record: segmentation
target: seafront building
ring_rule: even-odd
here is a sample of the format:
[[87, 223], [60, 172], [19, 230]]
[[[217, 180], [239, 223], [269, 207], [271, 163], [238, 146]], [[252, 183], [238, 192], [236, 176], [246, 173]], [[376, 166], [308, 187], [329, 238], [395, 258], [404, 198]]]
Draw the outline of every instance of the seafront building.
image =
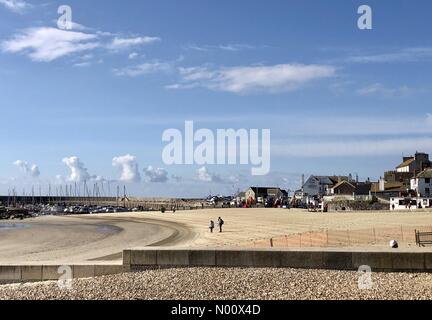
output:
[[415, 191], [417, 194], [417, 196], [431, 197], [432, 183], [432, 168], [429, 168], [424, 170], [417, 175], [416, 174], [415, 178], [411, 179], [411, 189]]
[[395, 170], [385, 172], [383, 177], [380, 177], [379, 184], [374, 186], [372, 191], [378, 196], [387, 197], [395, 197], [415, 195], [412, 191], [416, 189], [412, 187], [411, 181], [416, 178], [416, 176], [425, 170], [432, 167], [432, 163], [429, 159], [429, 154], [417, 152], [414, 156], [407, 157], [403, 157], [403, 162], [396, 167]]
[[270, 198], [276, 200], [286, 200], [288, 197], [288, 193], [284, 190], [277, 187], [250, 187], [246, 190], [245, 195], [246, 201], [252, 203], [265, 203], [266, 200]]
[[370, 197], [372, 183], [369, 179], [363, 182], [360, 182], [358, 176], [354, 179], [351, 173], [347, 176], [336, 175], [330, 176], [320, 176], [312, 175], [303, 183], [301, 188], [294, 193], [297, 198], [310, 199], [320, 199], [326, 196], [326, 200], [331, 200], [337, 197], [341, 197], [354, 200], [361, 196], [362, 197]]

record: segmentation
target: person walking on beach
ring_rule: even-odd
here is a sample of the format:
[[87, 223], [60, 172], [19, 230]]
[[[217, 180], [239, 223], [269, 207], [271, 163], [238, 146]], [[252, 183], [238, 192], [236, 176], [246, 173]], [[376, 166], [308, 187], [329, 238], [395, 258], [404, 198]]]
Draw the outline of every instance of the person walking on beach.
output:
[[213, 228], [214, 230], [215, 225], [213, 220], [211, 220], [209, 224], [209, 228], [211, 233], [213, 233]]
[[220, 232], [219, 230], [220, 234], [222, 232], [222, 228], [224, 224], [224, 222], [220, 216], [218, 219], [218, 224], [219, 228]]

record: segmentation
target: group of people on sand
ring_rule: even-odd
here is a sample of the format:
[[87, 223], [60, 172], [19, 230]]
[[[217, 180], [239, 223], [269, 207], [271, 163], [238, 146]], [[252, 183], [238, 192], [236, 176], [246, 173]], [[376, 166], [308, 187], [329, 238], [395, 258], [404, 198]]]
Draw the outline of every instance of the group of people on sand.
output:
[[[217, 224], [219, 228], [219, 231], [221, 234], [222, 230], [224, 223], [223, 219], [220, 216], [217, 221]], [[213, 233], [213, 231], [215, 227], [215, 223], [212, 219], [209, 224], [209, 228], [211, 233]]]

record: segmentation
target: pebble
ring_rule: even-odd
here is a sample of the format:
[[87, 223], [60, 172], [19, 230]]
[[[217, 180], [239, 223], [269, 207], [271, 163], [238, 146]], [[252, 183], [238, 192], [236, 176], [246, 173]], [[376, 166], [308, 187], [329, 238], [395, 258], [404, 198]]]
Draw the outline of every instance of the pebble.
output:
[[13, 300], [55, 300], [60, 299], [99, 300], [134, 300], [138, 299], [151, 300], [250, 300], [327, 300], [402, 299], [412, 300], [423, 299], [432, 299], [432, 274], [424, 273], [417, 274], [403, 273], [372, 273], [372, 289], [359, 289], [358, 282], [360, 274], [354, 271], [343, 271], [277, 268], [178, 268], [156, 269], [84, 279], [73, 279], [72, 289], [60, 289], [55, 281], [26, 284], [0, 285], [0, 299]]

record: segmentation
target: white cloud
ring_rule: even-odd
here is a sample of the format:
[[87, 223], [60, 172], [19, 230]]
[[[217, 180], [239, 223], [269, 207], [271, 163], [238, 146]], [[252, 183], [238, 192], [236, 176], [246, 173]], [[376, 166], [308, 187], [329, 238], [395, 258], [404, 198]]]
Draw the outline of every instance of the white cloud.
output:
[[351, 140], [345, 139], [342, 141], [326, 141], [314, 143], [288, 143], [281, 141], [272, 143], [272, 154], [276, 156], [289, 157], [333, 157], [356, 156], [371, 156], [394, 155], [399, 155], [402, 153], [412, 153], [416, 150], [428, 150], [432, 149], [432, 138], [425, 137], [421, 138], [416, 137], [412, 138], [387, 139]]
[[432, 127], [432, 114], [428, 113], [427, 112], [426, 119], [426, 123], [427, 125]]
[[0, 0], [0, 4], [4, 5], [6, 8], [14, 12], [18, 13], [22, 13], [25, 9], [29, 8], [30, 5], [26, 2], [22, 0]]
[[379, 83], [376, 83], [369, 86], [357, 90], [357, 94], [364, 96], [372, 96], [395, 97], [401, 97], [406, 96], [412, 94], [415, 90], [406, 86], [396, 87], [387, 87]]
[[198, 51], [205, 52], [209, 51], [209, 48], [205, 46], [200, 46], [193, 44], [190, 44], [183, 46], [183, 49], [188, 50], [193, 50]]
[[[31, 60], [39, 62], [50, 62], [65, 56], [71, 55], [75, 53], [87, 52], [91, 50], [98, 49], [118, 51], [136, 46], [153, 43], [160, 40], [160, 38], [152, 37], [120, 38], [111, 33], [94, 30], [74, 22], [71, 30], [64, 30], [52, 27], [39, 27], [24, 29], [15, 34], [9, 39], [2, 42], [0, 47], [3, 52], [26, 54]], [[139, 54], [131, 52], [130, 59], [136, 58]], [[82, 56], [84, 57], [89, 56], [94, 57], [89, 53]]]
[[242, 181], [244, 177], [241, 175], [230, 175], [227, 180], [229, 183], [236, 184]]
[[74, 66], [77, 67], [88, 67], [92, 65], [92, 63], [88, 61], [84, 62], [75, 63]]
[[205, 182], [222, 182], [222, 178], [219, 176], [208, 171], [207, 167], [204, 166], [204, 167], [199, 168], [197, 171], [197, 176], [198, 180]]
[[92, 180], [96, 182], [105, 182], [108, 180], [106, 179], [102, 176], [98, 175], [94, 175], [93, 177], [92, 175]]
[[71, 30], [88, 31], [92, 29], [80, 24], [73, 21], [72, 22], [72, 26], [71, 24], [72, 29]]
[[55, 178], [57, 179], [55, 180], [57, 184], [65, 184], [66, 182], [66, 178], [63, 176], [58, 174]]
[[136, 159], [136, 157], [129, 154], [126, 155], [117, 157], [114, 157], [112, 161], [112, 165], [121, 169], [121, 175], [119, 180], [125, 182], [137, 182], [141, 181], [141, 177], [139, 171], [138, 165]]
[[93, 49], [99, 46], [99, 42], [93, 42], [96, 40], [97, 36], [93, 34], [88, 34], [80, 32], [68, 31], [55, 28], [45, 27], [27, 29], [18, 34], [15, 35], [12, 39], [2, 42], [1, 47], [4, 52], [19, 53], [23, 53], [29, 56], [33, 61], [44, 62], [49, 62], [73, 53], [85, 51]]
[[237, 51], [254, 49], [254, 46], [249, 45], [245, 44], [228, 44], [224, 45], [220, 45], [216, 46], [218, 49], [228, 51]]
[[27, 162], [22, 160], [18, 160], [14, 162], [14, 165], [21, 169], [25, 174], [27, 174], [32, 177], [36, 178], [40, 176], [40, 171], [38, 166], [34, 164], [32, 165], [31, 165]]
[[160, 72], [168, 72], [172, 69], [172, 65], [170, 63], [164, 62], [155, 61], [153, 62], [149, 62], [134, 66], [127, 67], [113, 70], [114, 74], [118, 76], [125, 76], [134, 77], [142, 75]]
[[128, 59], [132, 60], [138, 57], [140, 55], [138, 53], [134, 52], [132, 53], [130, 53], [128, 57]]
[[168, 181], [168, 173], [165, 169], [161, 168], [154, 168], [151, 166], [150, 166], [143, 170], [147, 178], [148, 177], [150, 182], [159, 183], [164, 183]]
[[315, 65], [287, 64], [281, 64], [270, 66], [244, 66], [225, 68], [213, 69], [205, 67], [180, 68], [179, 71], [183, 82], [166, 87], [169, 88], [187, 88], [200, 86], [215, 90], [237, 93], [246, 93], [258, 91], [272, 93], [284, 91], [292, 91], [309, 82], [315, 80], [335, 76], [336, 70], [333, 66]]
[[115, 37], [110, 44], [109, 47], [111, 49], [117, 50], [130, 48], [131, 47], [149, 44], [160, 41], [162, 40], [158, 37], [151, 37], [145, 36], [145, 37], [123, 38], [121, 38]]
[[77, 156], [73, 156], [72, 157], [68, 157], [63, 159], [62, 162], [69, 168], [71, 172], [69, 176], [67, 178], [68, 181], [73, 182], [83, 182], [89, 180], [90, 180], [91, 176], [89, 174], [87, 169]]
[[245, 50], [250, 50], [255, 48], [255, 46], [250, 45], [246, 44], [232, 43], [231, 44], [211, 45], [202, 45], [190, 44], [183, 46], [184, 49], [189, 50], [193, 50], [197, 51], [206, 52], [212, 50], [217, 50], [230, 51], [235, 52]]
[[349, 62], [362, 63], [383, 63], [406, 62], [415, 62], [419, 61], [432, 57], [432, 48], [424, 47], [419, 47], [415, 48], [406, 48], [387, 53], [371, 55], [359, 55], [350, 57], [346, 60]]
[[213, 71], [206, 67], [192, 67], [186, 68], [180, 67], [178, 70], [183, 79], [187, 81], [207, 80], [211, 80], [217, 76], [217, 72]]
[[286, 135], [291, 136], [295, 135], [314, 136], [332, 135], [339, 136], [339, 137], [357, 135], [357, 136], [378, 135], [419, 135], [432, 134], [432, 115], [427, 115], [417, 116], [408, 115], [403, 118], [391, 115], [370, 117], [364, 116], [331, 116], [309, 117], [300, 122], [295, 122], [293, 118], [289, 117], [291, 125], [288, 128], [285, 126], [286, 120], [281, 121], [281, 119], [271, 118], [265, 121], [271, 121], [275, 124], [279, 124], [279, 128], [281, 128]]
[[174, 174], [172, 174], [171, 177], [176, 183], [177, 181], [177, 183], [182, 181], [183, 179], [182, 177]]

